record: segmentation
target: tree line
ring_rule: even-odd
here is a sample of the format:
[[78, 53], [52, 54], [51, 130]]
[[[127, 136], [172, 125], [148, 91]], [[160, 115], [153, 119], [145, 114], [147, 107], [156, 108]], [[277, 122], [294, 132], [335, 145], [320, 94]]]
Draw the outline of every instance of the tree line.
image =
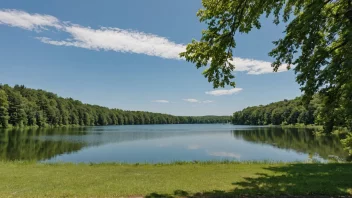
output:
[[345, 128], [350, 131], [352, 130], [352, 124], [350, 119], [345, 110], [340, 105], [340, 109], [335, 109], [335, 111], [339, 111], [341, 113], [334, 115], [331, 119], [333, 120], [333, 124], [329, 125], [327, 122], [325, 114], [327, 114], [324, 102], [323, 103], [324, 97], [317, 94], [313, 98], [309, 104], [307, 105], [302, 97], [298, 97], [294, 99], [290, 100], [285, 100], [268, 104], [269, 105], [263, 105], [248, 107], [240, 111], [238, 111], [233, 114], [232, 120], [232, 124], [254, 125], [292, 125], [296, 124], [313, 125], [319, 125], [324, 126], [326, 132], [332, 131], [334, 129], [332, 128], [326, 131], [326, 127]]
[[12, 87], [8, 85], [0, 85], [0, 127], [7, 128], [14, 126], [18, 127], [29, 126], [37, 126], [41, 127], [52, 126], [92, 126], [115, 125], [129, 125], [152, 124], [183, 124], [206, 123], [226, 123], [231, 121], [231, 116], [176, 116], [165, 114], [140, 111], [127, 111], [119, 109], [111, 109], [96, 105], [84, 104], [80, 101], [69, 98], [63, 98], [53, 93], [42, 90], [38, 90], [27, 88], [22, 85], [16, 85]]
[[317, 125], [324, 126], [323, 132], [328, 134], [334, 130], [338, 130], [340, 134], [345, 134], [340, 137], [343, 147], [348, 151], [350, 156], [352, 156], [352, 123], [349, 116], [345, 113], [352, 110], [345, 110], [342, 104], [341, 106], [333, 111], [338, 112], [340, 114], [331, 115], [331, 119], [332, 123], [327, 123], [326, 115], [327, 115], [324, 96], [315, 95], [308, 106], [300, 96], [292, 100], [285, 100], [264, 105], [248, 107], [240, 111], [234, 112], [232, 119], [232, 124], [243, 125], [294, 125], [298, 124], [311, 125]]
[[309, 105], [308, 107], [305, 107], [301, 97], [298, 97], [292, 100], [285, 100], [264, 105], [248, 107], [244, 109], [233, 114], [232, 123], [236, 124], [251, 125], [275, 125], [298, 124], [303, 124], [307, 125], [312, 124], [321, 125], [323, 121], [319, 119], [319, 111], [321, 108], [321, 102], [319, 98], [315, 97]]

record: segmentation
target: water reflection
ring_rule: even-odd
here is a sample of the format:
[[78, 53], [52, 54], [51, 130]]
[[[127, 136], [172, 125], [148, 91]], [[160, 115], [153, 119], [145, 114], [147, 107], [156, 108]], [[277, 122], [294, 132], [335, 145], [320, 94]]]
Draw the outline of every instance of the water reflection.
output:
[[213, 125], [154, 125], [144, 126], [112, 126], [77, 128], [34, 129], [24, 130], [15, 129], [11, 130], [0, 130], [0, 160], [26, 160], [49, 161], [90, 162], [118, 161], [135, 162], [165, 162], [177, 160], [217, 160], [221, 159], [244, 160], [275, 160], [290, 161], [312, 159], [329, 159], [334, 158], [340, 160], [348, 157], [337, 137], [315, 137], [310, 129], [293, 129], [224, 125]]
[[250, 142], [261, 144], [271, 145], [277, 148], [282, 149], [294, 150], [294, 151], [302, 153], [306, 153], [310, 155], [310, 158], [315, 155], [317, 155], [322, 158], [331, 160], [335, 159], [339, 160], [343, 160], [348, 158], [348, 154], [343, 148], [340, 141], [340, 138], [336, 136], [320, 136], [318, 137], [313, 134], [314, 130], [313, 129], [295, 128], [262, 127], [250, 130], [234, 130], [232, 133], [235, 138], [239, 138], [244, 140]]
[[82, 149], [86, 145], [82, 142], [77, 143], [61, 140], [57, 141], [51, 140], [43, 141], [35, 137], [40, 137], [48, 135], [52, 135], [60, 133], [61, 135], [65, 135], [81, 133], [82, 136], [86, 133], [84, 129], [79, 130], [61, 129], [60, 130], [54, 129], [31, 129], [27, 130], [23, 129], [13, 129], [11, 130], [0, 130], [0, 160], [4, 161], [9, 160], [41, 160], [48, 159], [55, 156], [59, 154], [67, 153], [71, 153]]

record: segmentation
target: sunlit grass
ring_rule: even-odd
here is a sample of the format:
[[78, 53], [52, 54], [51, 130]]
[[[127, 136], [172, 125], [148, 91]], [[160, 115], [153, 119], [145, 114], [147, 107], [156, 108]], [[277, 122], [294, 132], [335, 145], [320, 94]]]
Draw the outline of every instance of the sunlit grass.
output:
[[105, 163], [78, 164], [68, 163], [41, 163], [18, 161], [20, 162], [0, 162], [0, 197], [117, 197], [126, 196], [171, 197], [204, 196], [209, 197], [219, 196], [228, 197], [246, 194], [255, 195], [259, 194], [270, 195], [348, 195], [352, 189], [352, 164], [345, 163], [339, 164], [315, 164], [263, 162], [252, 161], [248, 162], [220, 161], [194, 162], [182, 162], [147, 164]]

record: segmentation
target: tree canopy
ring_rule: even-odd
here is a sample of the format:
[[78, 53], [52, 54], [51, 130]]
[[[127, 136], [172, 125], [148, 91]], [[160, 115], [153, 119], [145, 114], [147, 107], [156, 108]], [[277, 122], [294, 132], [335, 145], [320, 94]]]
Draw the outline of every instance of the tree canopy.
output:
[[197, 15], [201, 21], [207, 24], [207, 29], [202, 31], [202, 36], [200, 41], [193, 40], [180, 55], [190, 62], [195, 63], [197, 68], [207, 67], [203, 73], [209, 82], [213, 83], [214, 88], [223, 87], [227, 85], [235, 87], [233, 72], [236, 64], [233, 60], [233, 50], [236, 46], [235, 36], [237, 32], [248, 33], [254, 28], [261, 29], [260, 17], [274, 15], [274, 24], [287, 23], [285, 37], [273, 42], [276, 47], [268, 54], [276, 60], [272, 64], [273, 70], [277, 71], [280, 67], [285, 66], [289, 69], [293, 67], [297, 75], [296, 81], [301, 85], [301, 89], [304, 93], [304, 100], [307, 104], [312, 98], [314, 94], [318, 93], [323, 97], [322, 101], [325, 114], [322, 114], [326, 131], [331, 131], [334, 125], [341, 124], [334, 118], [344, 116], [344, 124], [352, 129], [352, 9], [352, 0], [202, 0], [203, 8], [198, 11]]
[[285, 100], [264, 105], [248, 107], [240, 111], [235, 112], [233, 115], [232, 124], [243, 125], [286, 125], [290, 124], [291, 125], [300, 124], [309, 125], [313, 124], [317, 125], [321, 125], [320, 113], [321, 107], [321, 100], [315, 96], [313, 101], [309, 105], [307, 108], [305, 108], [302, 101], [302, 97], [298, 97], [292, 100]]
[[72, 125], [79, 126], [123, 125], [158, 124], [177, 124], [210, 123], [226, 123], [231, 120], [231, 116], [176, 116], [165, 114], [140, 111], [129, 111], [118, 109], [111, 109], [96, 105], [84, 104], [80, 101], [69, 98], [62, 98], [53, 93], [40, 90], [32, 89], [17, 85], [13, 87], [0, 84], [0, 128], [7, 128], [11, 126], [15, 126], [19, 127], [26, 126], [37, 126], [41, 127], [50, 126], [68, 126]]

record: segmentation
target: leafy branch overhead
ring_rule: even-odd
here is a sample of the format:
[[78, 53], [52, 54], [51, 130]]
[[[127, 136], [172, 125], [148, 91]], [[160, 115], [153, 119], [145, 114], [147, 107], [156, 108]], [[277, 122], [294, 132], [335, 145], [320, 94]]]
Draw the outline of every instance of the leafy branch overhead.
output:
[[[337, 112], [341, 105], [346, 109], [352, 109], [352, 43], [352, 0], [202, 0], [203, 8], [196, 13], [201, 22], [207, 23], [208, 28], [202, 31], [201, 41], [193, 40], [187, 47], [185, 52], [179, 54], [187, 60], [195, 64], [197, 68], [208, 67], [203, 73], [209, 82], [213, 83], [214, 88], [223, 87], [227, 85], [235, 86], [233, 71], [236, 65], [232, 58], [233, 50], [236, 46], [236, 32], [249, 33], [253, 28], [261, 29], [260, 19], [262, 15], [268, 16], [273, 15], [275, 24], [282, 22], [287, 24], [284, 37], [274, 42], [275, 48], [268, 54], [276, 60], [272, 64], [274, 72], [286, 63], [289, 70], [293, 65], [297, 76], [296, 80], [301, 86], [305, 101], [309, 102], [315, 93], [320, 93], [325, 97], [326, 105], [326, 111]], [[348, 125], [352, 126], [352, 119], [348, 116]], [[326, 121], [335, 123], [331, 119]]]

